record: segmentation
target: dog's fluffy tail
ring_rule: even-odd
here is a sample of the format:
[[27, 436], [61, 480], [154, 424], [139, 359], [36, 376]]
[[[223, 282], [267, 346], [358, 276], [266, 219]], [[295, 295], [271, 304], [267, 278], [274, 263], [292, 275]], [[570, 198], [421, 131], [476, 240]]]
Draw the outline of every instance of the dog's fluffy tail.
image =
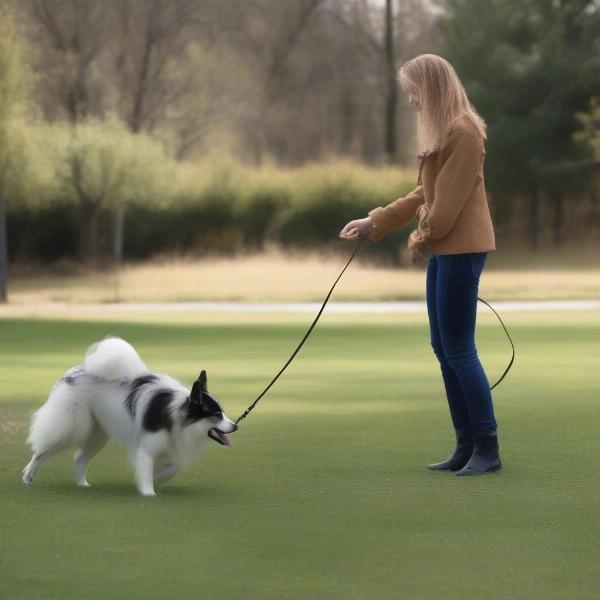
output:
[[148, 368], [131, 345], [121, 338], [109, 337], [90, 346], [87, 351], [84, 366], [85, 372], [107, 380], [119, 380], [126, 379], [130, 380], [149, 373]]

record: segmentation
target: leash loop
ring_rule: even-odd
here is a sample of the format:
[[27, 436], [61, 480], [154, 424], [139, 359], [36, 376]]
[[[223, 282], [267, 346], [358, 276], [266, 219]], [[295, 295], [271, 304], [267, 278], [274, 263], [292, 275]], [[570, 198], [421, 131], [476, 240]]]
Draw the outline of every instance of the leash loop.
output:
[[507, 335], [509, 340], [512, 347], [512, 356], [510, 361], [507, 367], [504, 372], [500, 378], [490, 389], [491, 390], [499, 384], [508, 372], [512, 365], [514, 361], [515, 355], [515, 348], [511, 338], [505, 326], [497, 312], [493, 309], [491, 305], [481, 298], [477, 297], [477, 299], [487, 305], [496, 315], [500, 321]]

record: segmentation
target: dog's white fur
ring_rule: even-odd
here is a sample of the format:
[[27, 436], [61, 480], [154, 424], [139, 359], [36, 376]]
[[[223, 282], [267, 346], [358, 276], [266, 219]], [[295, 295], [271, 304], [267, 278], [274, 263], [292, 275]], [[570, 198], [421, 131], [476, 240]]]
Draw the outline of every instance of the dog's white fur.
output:
[[[33, 415], [27, 442], [32, 448], [34, 454], [22, 473], [23, 484], [30, 484], [42, 462], [67, 447], [78, 447], [74, 456], [76, 485], [88, 487], [86, 473], [89, 462], [105, 445], [110, 437], [124, 444], [134, 467], [136, 483], [140, 493], [146, 496], [155, 496], [155, 485], [170, 479], [182, 467], [198, 456], [210, 440], [209, 431], [230, 445], [226, 434], [234, 431], [237, 427], [222, 411], [219, 404], [206, 390], [206, 375], [204, 370], [192, 391], [167, 375], [151, 372], [131, 345], [119, 338], [107, 338], [89, 347], [83, 364], [72, 368], [55, 383], [45, 404]], [[149, 408], [156, 419], [162, 418], [169, 426], [156, 424], [148, 429], [148, 423], [145, 419]], [[203, 402], [221, 411], [215, 415], [202, 416]], [[193, 418], [187, 411], [191, 399], [196, 398], [195, 411]], [[161, 392], [164, 396], [163, 404], [152, 406]], [[138, 378], [148, 378], [142, 385]]]

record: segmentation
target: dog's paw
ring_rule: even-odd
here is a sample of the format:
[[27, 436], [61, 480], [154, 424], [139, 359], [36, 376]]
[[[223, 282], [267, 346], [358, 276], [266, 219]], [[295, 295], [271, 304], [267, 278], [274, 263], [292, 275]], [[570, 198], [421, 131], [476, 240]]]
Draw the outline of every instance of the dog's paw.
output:
[[142, 495], [145, 497], [154, 497], [157, 495], [155, 491], [151, 490], [144, 490], [146, 491], [140, 490], [141, 495]]
[[21, 480], [24, 485], [27, 486], [31, 485], [33, 478], [27, 471], [27, 469], [23, 469]]
[[91, 484], [88, 483], [87, 480], [85, 480], [81, 482], [77, 482], [77, 486], [80, 487], [86, 488], [90, 488], [92, 487]]

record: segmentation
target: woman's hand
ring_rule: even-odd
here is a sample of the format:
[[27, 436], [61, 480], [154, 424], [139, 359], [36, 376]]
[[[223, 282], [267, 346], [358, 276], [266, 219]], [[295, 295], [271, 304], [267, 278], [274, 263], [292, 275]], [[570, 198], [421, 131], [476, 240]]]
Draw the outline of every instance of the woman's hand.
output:
[[359, 234], [365, 236], [369, 235], [373, 228], [373, 226], [370, 216], [362, 219], [353, 220], [346, 224], [339, 234], [340, 239], [354, 240], [358, 238]]
[[414, 230], [409, 236], [408, 241], [408, 255], [410, 260], [413, 265], [420, 266], [426, 262], [429, 253], [429, 246], [428, 242], [422, 239], [419, 234], [418, 230]]

